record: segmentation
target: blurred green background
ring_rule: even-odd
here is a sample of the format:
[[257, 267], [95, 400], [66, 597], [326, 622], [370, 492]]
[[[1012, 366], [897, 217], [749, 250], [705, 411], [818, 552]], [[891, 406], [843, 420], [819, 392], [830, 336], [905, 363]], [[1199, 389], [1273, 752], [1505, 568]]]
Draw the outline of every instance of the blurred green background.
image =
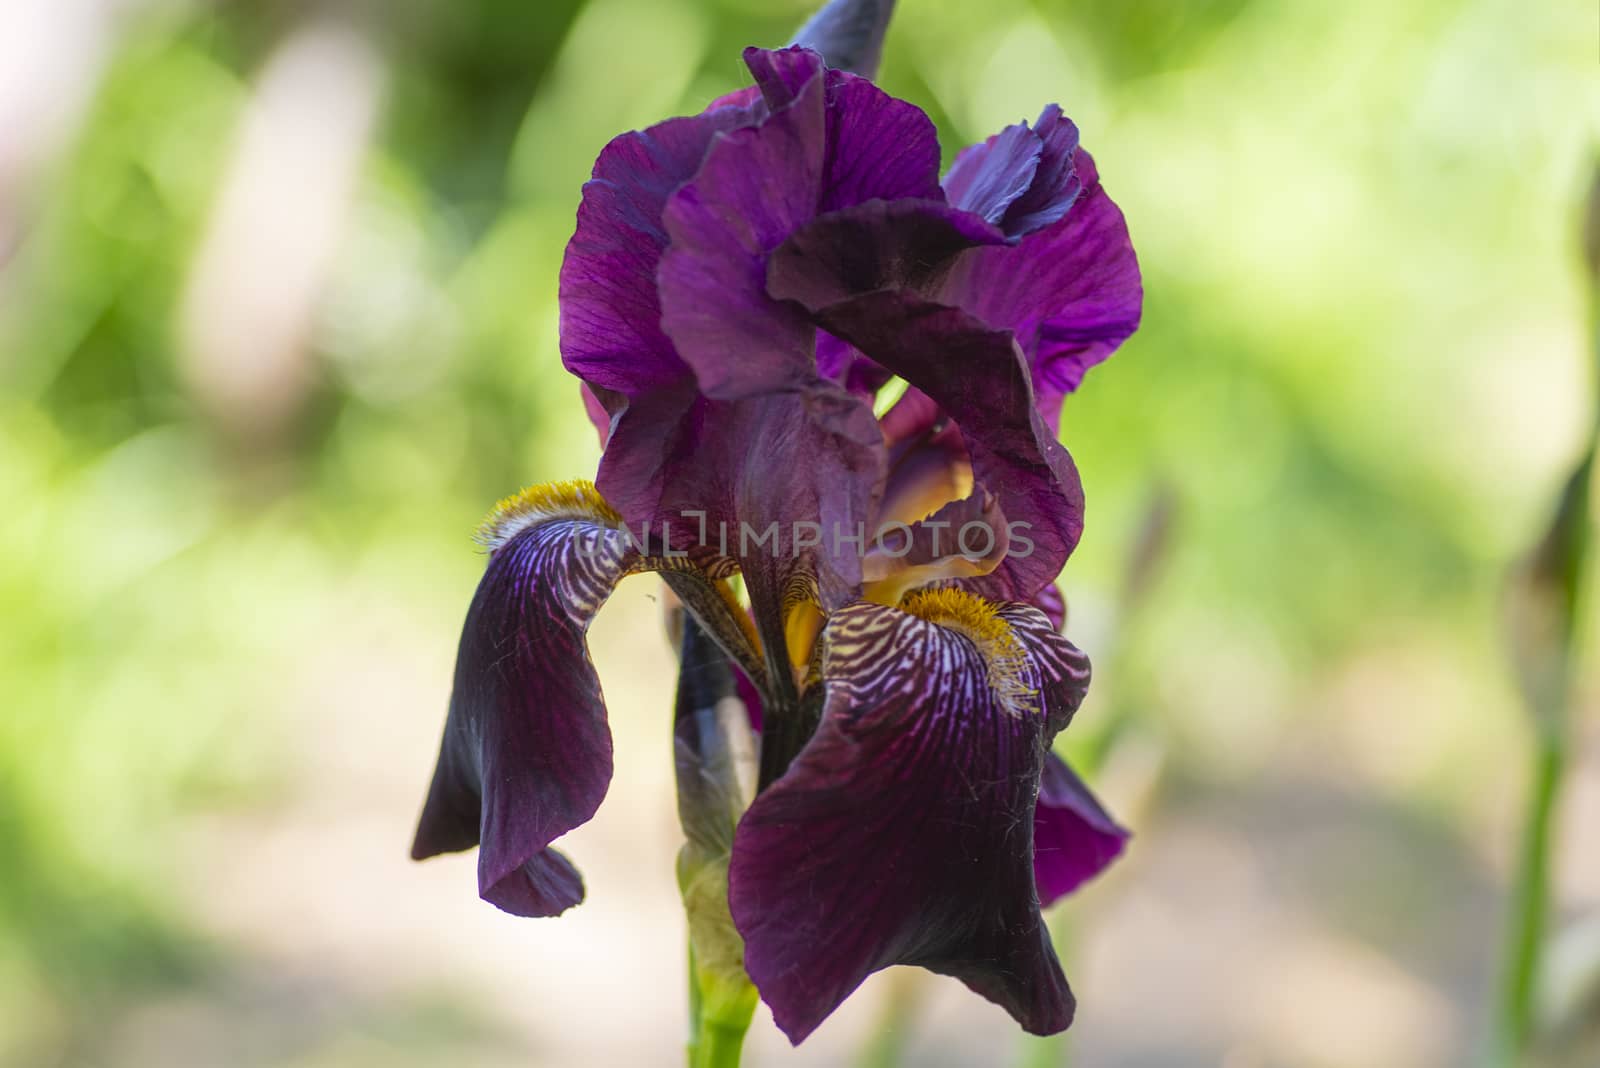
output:
[[[437, 741], [458, 627], [482, 564], [468, 537], [490, 502], [532, 481], [591, 475], [598, 448], [557, 353], [556, 273], [588, 166], [612, 134], [690, 110], [743, 83], [739, 49], [783, 42], [810, 11], [807, 0], [396, 0], [348, 3], [5, 0], [0, 23], [0, 1064], [23, 1066], [678, 1064], [685, 1023], [667, 720], [673, 674], [650, 579], [626, 585], [596, 624], [593, 641], [618, 731], [618, 783], [600, 818], [571, 837], [591, 900], [559, 921], [514, 921], [475, 899], [471, 856], [412, 866], [404, 856]], [[1468, 1063], [1484, 1036], [1529, 743], [1501, 634], [1504, 573], [1539, 532], [1590, 419], [1589, 321], [1577, 230], [1600, 123], [1600, 28], [1593, 5], [1492, 0], [988, 0], [981, 4], [901, 0], [880, 80], [934, 116], [947, 154], [1056, 100], [1076, 119], [1129, 223], [1147, 280], [1144, 329], [1069, 402], [1063, 432], [1087, 483], [1088, 533], [1061, 581], [1099, 680], [1067, 743], [1101, 759], [1097, 783], [1137, 834], [1128, 858], [1056, 917], [1081, 1011], [1069, 1049], [1075, 1063], [1122, 1068], [1440, 1068]], [[1066, 1050], [1021, 1041], [1002, 1014], [947, 981], [878, 976], [802, 1050], [792, 1052], [759, 1013], [750, 1063], [832, 1065], [883, 1055], [884, 1020], [910, 1064], [1053, 1063]], [[1600, 955], [1600, 731], [1589, 717], [1561, 809], [1551, 993], [1570, 998]], [[1164, 519], [1154, 564], [1130, 565], [1155, 513]], [[1134, 607], [1123, 590], [1132, 565], [1146, 590]]]

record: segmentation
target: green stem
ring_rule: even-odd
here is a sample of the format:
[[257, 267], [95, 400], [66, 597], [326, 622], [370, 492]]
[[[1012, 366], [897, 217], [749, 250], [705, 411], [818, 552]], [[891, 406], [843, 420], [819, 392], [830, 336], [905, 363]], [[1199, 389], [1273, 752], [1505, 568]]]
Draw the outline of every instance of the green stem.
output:
[[689, 1037], [687, 1045], [687, 1056], [688, 1068], [696, 1068], [700, 1061], [700, 1052], [702, 1045], [702, 1024], [703, 1000], [698, 975], [697, 961], [691, 939], [687, 947], [689, 1016]]
[[693, 1068], [739, 1068], [742, 1052], [742, 1046], [748, 1025], [748, 1020], [742, 1024], [714, 1019], [703, 1019], [700, 1024], [698, 1058]]
[[1533, 553], [1512, 593], [1521, 605], [1513, 625], [1513, 639], [1535, 743], [1532, 774], [1524, 810], [1519, 857], [1509, 905], [1492, 1040], [1488, 1048], [1488, 1063], [1496, 1068], [1514, 1068], [1522, 1063], [1534, 1037], [1549, 896], [1554, 816], [1564, 778], [1574, 682], [1584, 642], [1582, 616], [1591, 533], [1589, 488], [1596, 454], [1592, 444], [1566, 484], [1552, 524]]
[[1502, 986], [1501, 1003], [1492, 1063], [1500, 1068], [1513, 1068], [1520, 1063], [1533, 1034], [1539, 968], [1544, 942], [1548, 907], [1553, 818], [1566, 764], [1565, 737], [1557, 732], [1542, 736], [1535, 761], [1534, 779], [1523, 832], [1522, 848], [1512, 906]]
[[1527, 703], [1535, 729], [1536, 746], [1533, 774], [1522, 828], [1521, 851], [1509, 912], [1493, 1039], [1488, 1049], [1488, 1063], [1496, 1068], [1515, 1068], [1523, 1063], [1535, 1036], [1542, 952], [1545, 947], [1554, 818], [1567, 764], [1573, 689], [1586, 643], [1586, 608], [1592, 535], [1590, 487], [1600, 445], [1600, 284], [1600, 176], [1598, 172], [1589, 201], [1585, 232], [1591, 287], [1592, 331], [1597, 357], [1592, 374], [1596, 393], [1587, 447], [1566, 485], [1550, 527], [1528, 561], [1521, 592], [1525, 604], [1521, 633], [1513, 633]]
[[690, 944], [688, 953], [689, 973], [690, 1036], [687, 1046], [687, 1068], [739, 1068], [744, 1038], [752, 1021], [758, 999], [754, 988], [742, 975], [731, 983], [725, 976], [703, 966], [703, 959]]
[[739, 1068], [743, 1041], [752, 1020], [757, 999], [754, 988], [745, 983], [731, 989], [727, 984], [719, 984], [716, 977], [703, 971], [692, 943], [688, 950], [690, 1035], [686, 1050], [688, 1068]]

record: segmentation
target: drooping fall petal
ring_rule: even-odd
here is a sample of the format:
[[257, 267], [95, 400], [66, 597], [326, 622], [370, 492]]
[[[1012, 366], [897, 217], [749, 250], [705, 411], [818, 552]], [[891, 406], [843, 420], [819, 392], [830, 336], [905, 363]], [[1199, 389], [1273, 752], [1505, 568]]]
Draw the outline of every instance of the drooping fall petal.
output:
[[912, 597], [906, 610], [858, 603], [833, 614], [823, 635], [822, 682], [826, 689], [821, 726], [784, 775], [760, 794], [737, 828], [730, 878], [730, 906], [746, 945], [746, 966], [781, 1029], [799, 1043], [873, 971], [895, 964], [915, 964], [956, 977], [1004, 1008], [1032, 1033], [1049, 1033], [1067, 1027], [1075, 1004], [1040, 918], [1033, 873], [1033, 812], [1048, 738], [1069, 718], [1087, 683], [1087, 663], [1036, 610], [1020, 604], [996, 608], [960, 591], [944, 590]]
[[[415, 859], [478, 845], [480, 896], [506, 911], [525, 916], [552, 916], [583, 900], [583, 886], [576, 870], [550, 843], [592, 817], [607, 790], [612, 771], [612, 742], [600, 687], [585, 644], [586, 628], [617, 582], [631, 572], [655, 569], [696, 570], [688, 560], [650, 558], [620, 527], [620, 517], [585, 483], [537, 487], [501, 504], [480, 533], [491, 557], [463, 627], [452, 696], [434, 777], [420, 818], [413, 849]], [[712, 615], [716, 601], [697, 598], [702, 614]]]

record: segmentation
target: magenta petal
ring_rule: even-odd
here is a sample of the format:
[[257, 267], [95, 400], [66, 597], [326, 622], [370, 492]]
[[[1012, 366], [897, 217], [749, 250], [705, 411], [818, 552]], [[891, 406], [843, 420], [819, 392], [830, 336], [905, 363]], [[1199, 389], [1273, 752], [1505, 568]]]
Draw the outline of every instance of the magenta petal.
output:
[[935, 402], [918, 388], [911, 387], [880, 417], [880, 426], [893, 461], [897, 462], [901, 456], [944, 433], [948, 419]]
[[594, 167], [593, 177], [584, 187], [575, 232], [567, 247], [560, 275], [561, 351], [566, 369], [593, 384], [630, 395], [666, 384], [689, 373], [660, 327], [661, 309], [656, 287], [656, 270], [668, 239], [661, 218], [668, 197], [697, 171], [715, 134], [755, 122], [756, 113], [745, 107], [720, 107], [700, 115], [669, 120], [648, 129], [618, 136], [603, 149]]
[[[906, 529], [891, 528], [883, 532], [863, 563], [863, 577], [868, 584], [896, 578], [906, 590], [936, 583], [943, 579], [973, 574], [972, 565], [982, 565], [1004, 555], [1010, 545], [1004, 519], [992, 494], [981, 490], [959, 500], [951, 500], [929, 516], [909, 524]], [[980, 536], [978, 527], [984, 528], [988, 533]]]
[[888, 96], [867, 81], [841, 71], [823, 70], [814, 53], [792, 49], [780, 52], [750, 51], [746, 57], [773, 113], [757, 125], [719, 135], [696, 175], [670, 198], [663, 218], [671, 243], [657, 270], [663, 327], [709, 397], [728, 399], [797, 386], [815, 374], [814, 328], [802, 311], [767, 294], [766, 258], [795, 231], [820, 213], [874, 199], [943, 198], [937, 183], [938, 147], [931, 122], [918, 108]]
[[919, 107], [891, 96], [867, 79], [832, 69], [827, 74], [828, 148], [826, 181], [816, 211], [820, 214], [877, 199], [943, 199], [938, 176], [940, 149], [933, 121]]
[[1012, 330], [1029, 360], [1039, 407], [1051, 429], [1059, 425], [1062, 398], [1077, 388], [1087, 370], [1107, 358], [1134, 332], [1140, 321], [1143, 294], [1139, 268], [1122, 214], [1102, 189], [1090, 156], [1081, 150], [1076, 153], [1076, 175], [1083, 188], [1065, 216], [1047, 228], [1027, 236], [1015, 248], [982, 248], [966, 253], [955, 263], [938, 298], [960, 306], [996, 329]]
[[816, 52], [805, 47], [792, 46], [783, 49], [771, 50], [754, 47], [745, 48], [743, 58], [769, 110], [775, 112], [791, 106], [804, 88], [824, 71], [825, 65], [821, 56]]
[[793, 102], [761, 124], [719, 137], [694, 180], [680, 188], [667, 205], [664, 222], [671, 241], [657, 271], [663, 327], [709, 397], [732, 398], [795, 385], [814, 374], [813, 328], [801, 311], [772, 299], [765, 293], [765, 258], [799, 222], [810, 217], [820, 199], [825, 160], [824, 85], [816, 78], [802, 88]]
[[774, 113], [793, 105], [813, 79], [822, 81], [827, 135], [825, 176], [814, 211], [822, 213], [875, 198], [943, 198], [938, 176], [940, 152], [933, 121], [918, 107], [888, 95], [868, 79], [842, 70], [825, 69], [821, 55], [800, 46], [781, 50], [745, 49], [744, 58], [766, 103]]
[[1097, 875], [1122, 853], [1130, 836], [1107, 812], [1066, 762], [1052, 752], [1046, 754], [1039, 798], [1034, 817], [1034, 868], [1040, 902], [1046, 907]]
[[480, 895], [484, 900], [513, 915], [528, 917], [547, 917], [557, 915], [583, 900], [586, 892], [581, 876], [566, 856], [556, 849], [547, 848], [531, 857], [513, 872], [480, 890]]
[[992, 330], [963, 311], [928, 302], [903, 291], [878, 291], [814, 311], [825, 328], [851, 342], [876, 361], [928, 395], [960, 428], [977, 483], [995, 495], [1012, 530], [1013, 550], [997, 570], [981, 579], [963, 580], [962, 586], [991, 599], [1025, 601], [1056, 578], [1082, 533], [1082, 487], [1071, 458], [1035, 410], [1028, 372], [1010, 334]]
[[832, 615], [824, 632], [823, 681], [827, 693], [821, 726], [784, 775], [759, 795], [737, 828], [730, 877], [730, 907], [745, 944], [747, 970], [783, 1031], [798, 1044], [872, 972], [896, 964], [915, 964], [956, 977], [1007, 1010], [1031, 1033], [1063, 1030], [1072, 1019], [1073, 1000], [1039, 915], [1032, 866], [1033, 811], [1047, 738], [1072, 710], [1057, 706], [1060, 663], [1082, 659], [1035, 610], [1015, 604], [1005, 610], [1028, 654], [1018, 668], [1046, 704], [1019, 708], [993, 691], [985, 656], [964, 633], [890, 608], [858, 602]]
[[971, 461], [959, 429], [928, 395], [911, 386], [879, 421], [888, 453], [889, 471], [878, 514], [880, 524], [915, 521], [943, 503], [969, 492], [964, 487], [965, 477], [970, 474]]
[[583, 884], [568, 860], [547, 848], [552, 841], [591, 818], [605, 795], [612, 772], [612, 743], [598, 681], [583, 641], [588, 622], [631, 560], [616, 531], [590, 521], [551, 520], [525, 527], [494, 551], [463, 628], [450, 707], [434, 778], [419, 823], [412, 855], [418, 859], [479, 844], [480, 896], [507, 911], [528, 916], [553, 916], [582, 900]]
[[604, 401], [588, 383], [580, 382], [580, 395], [586, 414], [598, 433], [601, 447], [603, 448], [610, 433], [611, 416]]

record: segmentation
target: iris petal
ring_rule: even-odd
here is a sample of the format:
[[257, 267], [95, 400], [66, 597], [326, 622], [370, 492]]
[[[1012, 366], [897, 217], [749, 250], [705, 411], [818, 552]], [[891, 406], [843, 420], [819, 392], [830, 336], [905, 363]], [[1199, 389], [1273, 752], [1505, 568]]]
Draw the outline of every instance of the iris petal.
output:
[[879, 421], [888, 455], [888, 476], [878, 512], [879, 531], [894, 523], [915, 523], [951, 501], [966, 497], [973, 491], [972, 465], [959, 429], [929, 396], [910, 386]]
[[816, 360], [819, 377], [842, 386], [852, 393], [871, 401], [892, 378], [891, 374], [868, 359], [853, 346], [819, 329], [816, 333]]
[[717, 106], [700, 115], [674, 119], [615, 138], [600, 152], [578, 210], [576, 230], [566, 249], [560, 275], [561, 351], [566, 369], [592, 384], [630, 396], [690, 374], [660, 326], [661, 308], [656, 286], [656, 270], [668, 240], [660, 218], [668, 197], [698, 170], [715, 135], [753, 123], [765, 111], [757, 107]]
[[960, 310], [928, 302], [905, 291], [878, 291], [815, 310], [820, 323], [929, 396], [958, 425], [971, 460], [975, 483], [995, 495], [1017, 543], [1005, 561], [987, 577], [965, 581], [964, 587], [994, 600], [1026, 600], [1056, 578], [1082, 532], [1083, 492], [1073, 461], [1035, 410], [1028, 372], [1010, 334], [993, 330]]
[[802, 311], [766, 293], [766, 257], [816, 214], [874, 199], [943, 198], [937, 182], [938, 146], [932, 123], [919, 108], [888, 96], [863, 78], [822, 67], [819, 57], [801, 48], [776, 52], [749, 50], [745, 56], [773, 113], [758, 124], [718, 136], [697, 173], [669, 199], [663, 218], [671, 242], [658, 271], [663, 326], [708, 396], [725, 400], [791, 386], [815, 376], [814, 328]]
[[951, 205], [976, 213], [991, 223], [999, 224], [1013, 202], [1027, 192], [1038, 169], [1042, 146], [1039, 138], [1023, 123], [1006, 128], [983, 143], [971, 146], [958, 155], [942, 183]]
[[1026, 237], [1013, 249], [976, 249], [960, 257], [946, 278], [939, 300], [960, 306], [993, 327], [1012, 331], [1028, 358], [1039, 408], [1051, 430], [1059, 426], [1062, 398], [1077, 388], [1088, 369], [1106, 359], [1138, 328], [1143, 294], [1139, 268], [1122, 214], [1100, 185], [1094, 163], [1082, 149], [1075, 156], [1076, 177], [1083, 189], [1063, 219]]
[[[612, 743], [599, 682], [584, 641], [589, 623], [621, 577], [640, 570], [669, 569], [697, 580], [702, 592], [713, 589], [686, 560], [648, 558], [618, 526], [621, 520], [588, 486], [567, 484], [535, 489], [501, 504], [483, 532], [492, 555], [463, 627], [451, 700], [434, 777], [423, 808], [412, 852], [416, 859], [477, 846], [480, 896], [506, 911], [527, 916], [552, 916], [583, 900], [583, 882], [567, 859], [548, 847], [557, 838], [591, 818], [604, 797], [612, 774]], [[692, 599], [698, 615], [716, 615], [715, 593]]]
[[775, 657], [766, 664], [776, 685], [787, 676], [782, 607], [788, 587], [803, 578], [815, 583], [817, 600], [830, 611], [853, 598], [860, 581], [860, 545], [844, 541], [865, 530], [883, 482], [885, 454], [872, 410], [858, 397], [821, 381], [790, 391], [730, 401], [712, 401], [687, 386], [676, 392], [663, 391], [635, 400], [616, 421], [596, 479], [602, 491], [637, 531], [640, 521], [671, 525], [675, 546], [697, 542], [703, 514], [707, 539], [740, 563], [764, 646]]
[[1035, 124], [1033, 132], [1040, 142], [1041, 152], [1038, 167], [1026, 192], [1009, 206], [1000, 225], [1009, 234], [1026, 235], [1052, 224], [1068, 213], [1083, 187], [1077, 172], [1079, 136], [1076, 126], [1064, 116], [1059, 106], [1051, 104], [1044, 109]]
[[948, 503], [924, 519], [911, 523], [906, 530], [890, 529], [863, 561], [864, 599], [895, 606], [905, 593], [917, 587], [987, 575], [1003, 560], [1010, 545], [1005, 520], [992, 494], [984, 491]]
[[1017, 238], [1050, 225], [1068, 212], [1081, 188], [1074, 169], [1079, 132], [1055, 104], [1047, 106], [1032, 129], [1025, 122], [1011, 126], [983, 142], [961, 151], [943, 182], [949, 202], [975, 212]]
[[1113, 819], [1069, 765], [1052, 751], [1046, 755], [1038, 804], [1034, 815], [1035, 875], [1041, 904], [1048, 906], [1101, 872], [1122, 853], [1130, 834]]
[[958, 591], [939, 591], [930, 598], [976, 606], [979, 625], [870, 604], [854, 604], [832, 615], [823, 636], [822, 677], [826, 695], [821, 726], [784, 775], [758, 796], [736, 830], [729, 903], [746, 945], [746, 966], [779, 1026], [795, 1043], [803, 1039], [872, 972], [896, 964], [915, 964], [959, 978], [1038, 1034], [1066, 1028], [1074, 1002], [1039, 915], [1032, 864], [1033, 812], [1047, 741], [1080, 700], [1088, 665], [1035, 609], [1016, 604], [997, 611]]
[[[814, 311], [881, 289], [896, 289], [966, 311], [995, 331], [1013, 332], [1027, 359], [1038, 406], [1052, 435], [1059, 424], [1063, 395], [1076, 389], [1088, 369], [1110, 356], [1139, 326], [1143, 285], [1122, 214], [1100, 185], [1092, 158], [1077, 146], [1077, 130], [1052, 105], [1032, 132], [1020, 126], [970, 150], [1022, 156], [1006, 165], [1016, 172], [995, 176], [999, 189], [979, 188], [981, 153], [972, 165], [954, 169], [950, 203], [930, 200], [874, 201], [819, 216], [796, 230], [772, 253], [767, 270], [767, 291], [776, 298], [797, 301]], [[1030, 164], [1026, 149], [1030, 138], [1042, 145], [1038, 159]]]

